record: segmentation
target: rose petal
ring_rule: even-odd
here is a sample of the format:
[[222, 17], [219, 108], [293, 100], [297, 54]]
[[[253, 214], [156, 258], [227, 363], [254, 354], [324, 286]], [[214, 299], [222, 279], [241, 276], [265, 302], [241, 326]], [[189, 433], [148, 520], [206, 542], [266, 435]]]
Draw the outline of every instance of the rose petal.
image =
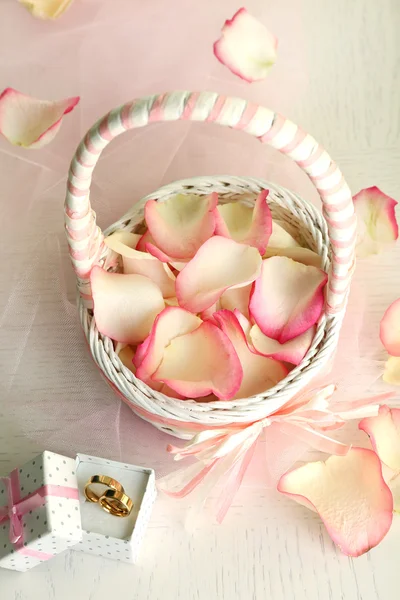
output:
[[393, 508], [394, 512], [399, 513], [400, 513], [400, 474], [391, 479], [388, 483], [389, 486], [393, 496], [393, 501], [394, 505]]
[[324, 304], [324, 293], [323, 289], [327, 281], [327, 274], [316, 267], [303, 265], [286, 257], [272, 257], [263, 261], [261, 274], [254, 284], [254, 290], [250, 300], [249, 310], [252, 317], [265, 335], [277, 340], [282, 344], [302, 334], [315, 324], [321, 315]]
[[373, 451], [361, 448], [351, 448], [346, 456], [332, 456], [325, 462], [309, 463], [283, 475], [278, 484], [278, 490], [300, 503], [311, 503], [319, 514], [325, 525], [331, 538], [346, 555], [356, 557], [376, 546], [384, 537], [389, 530], [392, 520], [393, 501], [391, 493], [383, 478], [380, 461]]
[[146, 252], [141, 252], [136, 249], [138, 241], [142, 238], [140, 235], [122, 231], [118, 231], [105, 239], [105, 243], [108, 247], [122, 256], [124, 273], [129, 274], [138, 274], [146, 276], [157, 284], [165, 298], [172, 297], [175, 295], [175, 277], [168, 265], [159, 261], [157, 258]]
[[315, 334], [316, 328], [312, 327], [307, 331], [283, 344], [281, 344], [276, 340], [264, 335], [258, 325], [254, 325], [250, 331], [250, 339], [256, 351], [260, 354], [296, 365], [298, 365], [303, 359], [310, 347]]
[[275, 248], [290, 248], [299, 247], [298, 242], [293, 238], [291, 234], [287, 232], [282, 225], [275, 221], [272, 221], [272, 232], [269, 241], [268, 246]]
[[178, 275], [176, 281], [176, 295], [181, 306], [192, 312], [200, 312], [212, 306], [220, 297], [227, 288], [246, 286], [257, 278], [260, 272], [262, 260], [258, 251], [252, 247], [238, 243], [233, 240], [219, 236], [214, 236], [205, 242], [196, 255]]
[[62, 15], [72, 3], [74, 0], [18, 0], [34, 17], [45, 19], [55, 19]]
[[385, 313], [380, 323], [380, 339], [389, 354], [392, 356], [400, 357], [400, 298], [391, 304]]
[[12, 88], [6, 88], [0, 96], [0, 132], [11, 144], [28, 148], [39, 148], [46, 145], [54, 138], [61, 126], [62, 117], [73, 110], [79, 101], [80, 97], [74, 97], [59, 101], [48, 101], [40, 100], [24, 94]]
[[147, 201], [145, 208], [145, 218], [149, 233], [154, 240], [157, 247], [164, 253], [175, 259], [187, 259], [193, 257], [202, 244], [215, 232], [215, 211], [218, 201], [218, 196], [215, 192], [207, 197], [176, 195], [163, 202], [152, 200]]
[[135, 351], [134, 350], [131, 346], [127, 345], [126, 345], [118, 352], [116, 352], [123, 365], [134, 373], [136, 372], [136, 368], [133, 363], [133, 359], [135, 355]]
[[249, 310], [250, 294], [253, 286], [252, 284], [236, 288], [238, 287], [228, 289], [221, 295], [220, 302], [221, 308], [233, 311], [236, 309], [243, 315], [248, 319], [249, 317]]
[[246, 337], [247, 343], [249, 344], [251, 343], [250, 334], [251, 328], [251, 324], [249, 320], [241, 311], [236, 308], [232, 311], [239, 323], [242, 330]]
[[233, 397], [239, 388], [243, 377], [243, 371], [237, 355], [231, 343], [227, 337], [220, 329], [207, 320], [191, 333], [175, 338], [165, 350], [163, 359], [159, 367], [153, 376], [153, 380], [162, 381], [170, 387], [186, 397], [197, 398], [213, 393], [220, 399], [229, 399]]
[[275, 385], [287, 375], [288, 371], [283, 364], [273, 359], [261, 356], [252, 352], [248, 345], [245, 334], [237, 318], [231, 311], [225, 310], [221, 310], [214, 314], [214, 318], [233, 345], [238, 356], [243, 369], [243, 379], [241, 385], [234, 398], [242, 398], [249, 397], [263, 392], [269, 389]]
[[94, 304], [94, 314], [97, 327], [100, 332], [114, 340], [130, 344], [136, 344], [144, 340], [148, 335], [156, 317], [164, 308], [164, 303], [161, 291], [156, 284], [146, 277], [134, 274], [130, 275], [112, 273], [108, 273], [100, 267], [96, 266], [92, 269], [90, 278]]
[[263, 190], [257, 197], [254, 207], [247, 206], [239, 202], [229, 203], [217, 206], [215, 234], [231, 238], [238, 242], [247, 244], [256, 247], [262, 256], [265, 252], [272, 229], [272, 218], [270, 210], [266, 200], [269, 192], [268, 190]]
[[258, 81], [264, 79], [276, 60], [277, 39], [268, 30], [263, 24], [247, 12], [246, 8], [240, 8], [231, 19], [226, 21], [222, 29], [222, 36], [214, 45], [214, 53], [217, 59], [233, 73], [248, 82]]
[[201, 325], [202, 320], [191, 313], [179, 307], [167, 307], [156, 318], [149, 336], [149, 341], [146, 340], [141, 346], [145, 345], [145, 352], [143, 356], [141, 354], [140, 346], [137, 348], [141, 357], [141, 362], [137, 369], [137, 377], [146, 382], [155, 372], [159, 366], [163, 357], [165, 348], [177, 337], [192, 332]]
[[179, 306], [179, 305], [178, 301], [176, 297], [165, 298], [165, 304], [168, 306]]
[[216, 324], [213, 317], [215, 312], [216, 312], [221, 309], [220, 302], [218, 301], [215, 303], [210, 307], [206, 309], [200, 313], [200, 316], [203, 321], [208, 320], [210, 320]]
[[379, 410], [378, 416], [364, 418], [359, 424], [359, 428], [367, 433], [370, 439], [373, 448], [381, 461], [396, 473], [400, 473], [400, 409], [390, 409], [387, 405], [382, 405]]
[[399, 232], [395, 214], [396, 201], [382, 192], [378, 187], [374, 186], [363, 190], [354, 196], [353, 201], [358, 221], [357, 225], [358, 233], [356, 252], [359, 257], [363, 258], [381, 252], [384, 247], [398, 239]]
[[268, 246], [262, 258], [269, 258], [273, 256], [285, 256], [305, 265], [316, 266], [314, 267], [321, 268], [322, 266], [322, 258], [316, 253], [307, 248], [297, 247], [281, 248]]
[[400, 386], [400, 357], [396, 357], [390, 356], [387, 361], [385, 365], [385, 369], [382, 377], [383, 381], [391, 385], [395, 385]]

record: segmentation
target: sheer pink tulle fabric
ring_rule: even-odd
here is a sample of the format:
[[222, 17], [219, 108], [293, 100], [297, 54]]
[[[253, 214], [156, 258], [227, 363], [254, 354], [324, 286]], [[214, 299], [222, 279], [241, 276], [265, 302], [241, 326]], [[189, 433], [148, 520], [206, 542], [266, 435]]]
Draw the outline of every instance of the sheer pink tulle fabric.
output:
[[[84, 132], [107, 110], [131, 98], [170, 89], [213, 89], [222, 93], [238, 95], [270, 107], [299, 121], [309, 77], [300, 22], [287, 9], [284, 20], [258, 0], [247, 1], [247, 9], [266, 21], [280, 39], [279, 69], [274, 69], [266, 81], [251, 87], [233, 76], [213, 57], [212, 44], [218, 37], [222, 22], [238, 8], [233, 0], [220, 0], [210, 11], [207, 3], [123, 0], [76, 0], [67, 13], [54, 23], [37, 21], [16, 2], [0, 2], [0, 64], [3, 86], [10, 86], [40, 98], [55, 99], [79, 94], [82, 100], [49, 147], [29, 152], [11, 146], [0, 138], [1, 223], [0, 318], [0, 457], [5, 456], [0, 467], [5, 471], [44, 448], [73, 456], [78, 451], [153, 466], [161, 476], [177, 468], [165, 450], [170, 439], [134, 415], [104, 383], [90, 357], [78, 321], [75, 305], [75, 285], [63, 229], [63, 207], [66, 175], [71, 157]], [[258, 176], [283, 184], [318, 204], [318, 197], [307, 179], [292, 163], [243, 134], [205, 125], [182, 123], [152, 126], [121, 137], [106, 150], [95, 172], [91, 200], [103, 228], [121, 216], [140, 197], [175, 179], [196, 175], [225, 173]], [[384, 355], [379, 345], [377, 333], [380, 314], [391, 299], [379, 296], [380, 257], [358, 269], [332, 377], [347, 399], [379, 391], [378, 379], [383, 369]], [[245, 479], [247, 485], [271, 484], [305, 450], [270, 426], [259, 443]], [[284, 53], [288, 43], [296, 47], [296, 52]], [[275, 450], [265, 458], [264, 445]], [[311, 131], [318, 138], [320, 131]]]

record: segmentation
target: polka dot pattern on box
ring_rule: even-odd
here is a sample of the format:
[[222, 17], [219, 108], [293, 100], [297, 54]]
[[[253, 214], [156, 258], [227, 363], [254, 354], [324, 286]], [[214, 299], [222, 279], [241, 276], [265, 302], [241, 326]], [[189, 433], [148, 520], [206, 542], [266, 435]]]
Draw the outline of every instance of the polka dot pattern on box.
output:
[[[26, 571], [42, 562], [76, 544], [82, 536], [79, 506], [79, 500], [52, 496], [46, 496], [38, 507], [27, 512], [22, 518], [24, 547], [18, 551], [9, 539], [9, 520], [0, 525], [0, 567], [22, 571]], [[18, 469], [21, 499], [46, 485], [77, 489], [75, 460], [53, 453], [46, 451]], [[0, 483], [0, 506], [7, 506], [7, 495], [4, 484]], [[23, 555], [24, 549], [39, 553], [37, 557]]]

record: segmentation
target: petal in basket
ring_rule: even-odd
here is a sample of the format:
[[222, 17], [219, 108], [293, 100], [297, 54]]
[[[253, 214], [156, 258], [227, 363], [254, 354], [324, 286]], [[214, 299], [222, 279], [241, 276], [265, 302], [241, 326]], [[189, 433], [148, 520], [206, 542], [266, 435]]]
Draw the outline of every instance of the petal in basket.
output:
[[215, 192], [210, 195], [202, 198], [197, 196], [179, 195], [174, 196], [164, 202], [160, 203], [155, 200], [147, 200], [145, 207], [145, 218], [149, 233], [157, 246], [162, 252], [176, 260], [183, 260], [192, 258], [203, 243], [215, 232], [215, 211], [218, 201], [218, 196]]
[[315, 324], [320, 317], [323, 310], [324, 300], [324, 287], [327, 282], [327, 274], [321, 270], [311, 266], [306, 266], [286, 257], [273, 257], [263, 261], [261, 276], [256, 280], [254, 289], [249, 306], [252, 317], [265, 335], [274, 339], [282, 344], [302, 334]]
[[222, 399], [230, 399], [238, 392], [243, 378], [243, 369], [234, 347], [227, 336], [217, 327], [212, 322], [204, 322], [196, 329], [190, 333], [174, 338], [165, 351], [160, 365], [153, 376], [153, 380], [163, 382], [184, 396], [195, 398], [213, 394]]
[[214, 236], [205, 242], [194, 258], [179, 274], [176, 281], [176, 295], [181, 306], [193, 312], [201, 312], [213, 305], [228, 288], [245, 286], [257, 279], [261, 270], [262, 260], [257, 249], [220, 236]]
[[136, 248], [141, 236], [124, 231], [118, 231], [105, 239], [105, 244], [112, 250], [118, 253], [122, 256], [123, 266], [123, 272], [127, 274], [138, 274], [146, 276], [157, 284], [165, 298], [169, 298], [175, 296], [175, 276], [168, 265], [160, 261], [147, 252], [138, 251]]
[[218, 206], [216, 213], [216, 223], [215, 234], [231, 238], [238, 242], [250, 245], [256, 247], [262, 256], [265, 253], [272, 230], [272, 217], [271, 212], [267, 203], [268, 190], [264, 190], [258, 195], [253, 208], [245, 205], [239, 202], [225, 204]]
[[99, 267], [94, 267], [91, 274], [91, 282], [94, 305], [94, 314], [99, 332], [117, 341], [129, 344], [135, 344], [144, 340], [149, 333], [157, 315], [165, 307], [161, 291], [156, 284], [146, 277], [134, 274], [127, 275], [108, 273]]

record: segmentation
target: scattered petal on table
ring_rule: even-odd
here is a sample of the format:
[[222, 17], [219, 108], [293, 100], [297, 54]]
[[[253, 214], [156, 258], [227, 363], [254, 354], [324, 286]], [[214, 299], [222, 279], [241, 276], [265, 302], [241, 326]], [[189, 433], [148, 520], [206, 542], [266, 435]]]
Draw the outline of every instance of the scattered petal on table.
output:
[[296, 365], [300, 363], [306, 354], [311, 345], [316, 329], [315, 327], [312, 327], [302, 334], [294, 338], [283, 344], [272, 338], [266, 336], [256, 324], [251, 329], [250, 334], [250, 338], [255, 349], [259, 353], [263, 355]]
[[276, 360], [262, 356], [253, 352], [249, 347], [245, 334], [237, 318], [234, 313], [228, 310], [221, 310], [214, 314], [214, 318], [233, 345], [241, 363], [243, 371], [243, 379], [241, 385], [234, 398], [242, 398], [249, 397], [263, 392], [274, 386], [288, 374], [288, 370], [283, 364]]
[[285, 256], [305, 265], [314, 266], [318, 268], [322, 268], [322, 258], [318, 254], [307, 248], [299, 247], [293, 247], [283, 248], [268, 246], [264, 254], [263, 258], [269, 258], [273, 256]]
[[222, 295], [220, 299], [221, 309], [227, 309], [233, 311], [236, 309], [240, 311], [246, 318], [249, 318], [249, 309], [250, 295], [252, 288], [252, 284], [251, 284], [238, 288], [230, 288], [225, 291]]
[[332, 456], [325, 462], [308, 463], [283, 475], [278, 484], [278, 490], [300, 503], [316, 510], [323, 521], [331, 538], [346, 555], [356, 557], [366, 552], [380, 543], [389, 530], [392, 522], [393, 500], [392, 495], [382, 476], [382, 469], [379, 459], [372, 450], [360, 448], [351, 448], [346, 456]]
[[43, 19], [55, 19], [62, 15], [72, 3], [74, 0], [18, 0], [33, 16]]
[[258, 81], [265, 78], [276, 60], [277, 40], [262, 23], [247, 12], [246, 8], [240, 8], [232, 18], [226, 21], [222, 29], [222, 36], [214, 45], [214, 53], [217, 59], [233, 73], [248, 82]]
[[132, 275], [109, 273], [97, 266], [92, 269], [91, 276], [91, 283], [94, 305], [94, 314], [97, 327], [100, 332], [114, 340], [130, 344], [136, 344], [144, 340], [149, 333], [156, 317], [165, 307], [161, 291], [156, 284], [145, 276], [133, 274]]
[[324, 303], [324, 287], [327, 281], [327, 274], [316, 267], [304, 265], [286, 257], [272, 257], [263, 261], [261, 275], [255, 282], [254, 289], [250, 301], [250, 314], [265, 335], [277, 340], [282, 344], [302, 334], [317, 322], [322, 312]]
[[[159, 366], [163, 357], [164, 351], [174, 338], [191, 332], [201, 325], [202, 320], [193, 314], [179, 307], [173, 307], [169, 306], [160, 313], [155, 320], [149, 336], [149, 341], [145, 340], [142, 345], [138, 347], [139, 354], [141, 357], [141, 362], [137, 369], [137, 377], [146, 382], [152, 376]], [[141, 346], [146, 348], [143, 356]]]
[[63, 116], [72, 111], [79, 101], [79, 97], [73, 97], [59, 101], [48, 101], [40, 100], [24, 94], [12, 88], [6, 88], [0, 96], [0, 132], [11, 144], [28, 148], [41, 148], [50, 142], [54, 138], [61, 126]]
[[269, 241], [268, 245], [274, 248], [291, 248], [300, 247], [298, 243], [292, 236], [292, 235], [285, 230], [284, 227], [277, 222], [273, 220], [272, 225], [272, 232]]
[[203, 243], [214, 234], [215, 226], [215, 211], [218, 201], [218, 196], [215, 192], [206, 197], [176, 195], [163, 202], [152, 200], [147, 201], [145, 207], [145, 218], [149, 233], [154, 240], [157, 247], [164, 253], [177, 260], [192, 258]]
[[395, 472], [400, 473], [400, 409], [390, 409], [388, 406], [384, 405], [380, 407], [378, 416], [364, 418], [359, 424], [359, 428], [367, 433], [370, 438], [371, 443], [374, 450], [382, 462]]
[[380, 339], [387, 351], [391, 356], [400, 357], [400, 298], [391, 304], [385, 313], [380, 323]]
[[391, 385], [395, 385], [400, 386], [400, 357], [390, 356], [385, 364], [385, 369], [382, 377], [385, 382]]
[[160, 261], [149, 253], [136, 250], [138, 242], [141, 238], [140, 235], [131, 233], [124, 231], [118, 231], [113, 234], [104, 240], [106, 245], [112, 250], [122, 255], [124, 274], [138, 274], [146, 276], [157, 284], [165, 298], [173, 297], [175, 294], [175, 276], [168, 265]]
[[268, 190], [264, 190], [259, 193], [253, 208], [239, 202], [235, 202], [218, 205], [216, 213], [216, 221], [215, 234], [231, 238], [240, 243], [244, 243], [256, 247], [262, 256], [265, 252], [272, 229], [272, 216], [267, 202]]
[[159, 367], [153, 376], [153, 380], [162, 381], [182, 395], [191, 398], [198, 398], [213, 393], [221, 399], [229, 399], [233, 397], [240, 387], [243, 376], [243, 371], [238, 357], [231, 343], [227, 337], [219, 328], [209, 321], [205, 321], [191, 333], [177, 337], [165, 348], [163, 359]]
[[358, 221], [358, 235], [356, 252], [358, 257], [363, 258], [381, 252], [389, 243], [389, 245], [398, 239], [399, 232], [395, 214], [396, 201], [382, 192], [378, 187], [374, 186], [362, 190], [354, 196], [353, 200]]
[[262, 259], [257, 249], [244, 244], [240, 244], [231, 239], [219, 236], [213, 236], [205, 242], [196, 255], [178, 275], [176, 281], [176, 295], [181, 306], [193, 312], [201, 312], [213, 305], [228, 288], [246, 286], [257, 278], [261, 269]]

